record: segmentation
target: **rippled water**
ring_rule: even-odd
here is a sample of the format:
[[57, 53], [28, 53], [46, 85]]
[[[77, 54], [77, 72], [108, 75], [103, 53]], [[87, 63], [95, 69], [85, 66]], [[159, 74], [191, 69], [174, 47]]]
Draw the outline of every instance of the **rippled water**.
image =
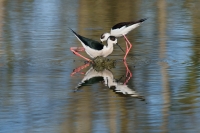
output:
[[[79, 1], [49, 0], [21, 1], [1, 0], [0, 5], [0, 99], [0, 133], [23, 132], [31, 133], [34, 132], [47, 132], [51, 133], [66, 132], [72, 133], [87, 132], [109, 132], [113, 133], [154, 132], [176, 132], [195, 133], [200, 131], [200, 58], [200, 32], [199, 1], [174, 1], [170, 0], [150, 1], [142, 0], [118, 1]], [[69, 27], [84, 36], [98, 40], [101, 34], [110, 30], [111, 27], [118, 22], [135, 20], [148, 17], [148, 19], [142, 25], [133, 31], [127, 36], [133, 45], [131, 52], [128, 56], [127, 63], [124, 64], [121, 60], [124, 54], [119, 48], [115, 47], [114, 51], [108, 58], [117, 60], [115, 68], [97, 73], [90, 65], [72, 76], [70, 76], [73, 70], [85, 64], [84, 60], [71, 53], [70, 47], [75, 46], [82, 46], [68, 29]], [[120, 38], [118, 43], [125, 49], [124, 39]], [[83, 80], [93, 74], [99, 75], [89, 80]], [[130, 70], [129, 76], [126, 77], [127, 70]], [[116, 87], [107, 87], [112, 84]], [[83, 55], [87, 56], [84, 52]]]

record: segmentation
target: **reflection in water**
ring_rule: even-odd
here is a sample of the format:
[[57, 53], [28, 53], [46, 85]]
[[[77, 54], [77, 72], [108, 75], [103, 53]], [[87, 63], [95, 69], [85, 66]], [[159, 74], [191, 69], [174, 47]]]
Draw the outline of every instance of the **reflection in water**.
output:
[[[109, 87], [109, 88], [114, 90], [117, 93], [122, 94], [126, 96], [129, 96], [137, 98], [144, 100], [143, 96], [139, 95], [136, 91], [134, 91], [131, 89], [126, 85], [130, 79], [130, 75], [128, 74], [130, 71], [131, 70], [127, 69], [126, 76], [126, 78], [124, 82], [123, 83], [118, 80], [114, 79], [114, 77], [111, 71], [106, 69], [105, 69], [101, 71], [96, 71], [92, 66], [85, 74], [84, 78], [81, 81], [77, 86], [75, 91], [76, 91], [83, 86], [88, 85], [90, 85], [99, 82], [104, 82], [104, 85]], [[73, 70], [77, 70], [77, 72], [81, 70], [81, 68], [84, 69], [87, 65], [88, 67], [88, 63], [75, 69]], [[123, 63], [127, 66], [126, 62]], [[73, 73], [74, 75], [74, 72]]]
[[[2, 54], [3, 56], [4, 51], [2, 49], [2, 42], [1, 44], [2, 38], [2, 34], [3, 22], [2, 24], [3, 19], [2, 21], [4, 12], [3, 10], [0, 10], [0, 57], [1, 59]], [[1, 0], [0, 3], [0, 9], [4, 8], [3, 7], [3, 0]], [[0, 59], [0, 61], [0, 67], [2, 67], [4, 65]]]
[[[166, 32], [165, 34], [166, 28], [166, 2], [165, 0], [161, 0], [157, 3], [158, 9], [158, 20], [159, 36], [160, 40], [159, 41], [159, 52], [160, 50], [159, 58], [161, 59], [166, 58]], [[164, 105], [163, 108], [163, 123], [161, 127], [159, 128], [161, 128], [163, 132], [167, 132], [168, 122], [169, 108], [171, 103], [170, 98], [169, 82], [168, 79], [167, 65], [163, 63], [161, 63], [161, 71], [160, 69], [162, 76], [162, 82], [163, 94], [162, 92]]]
[[[40, 132], [57, 133], [61, 132], [66, 133], [98, 132], [105, 133], [109, 132], [114, 133], [146, 133], [163, 132], [198, 133], [200, 130], [200, 61], [200, 27], [199, 8], [200, 0], [158, 0], [154, 1], [140, 0], [129, 0], [127, 1], [115, 0], [115, 2], [106, 0], [72, 0], [0, 0], [0, 133], [24, 132], [29, 133]], [[81, 46], [68, 29], [69, 26], [82, 35], [99, 40], [99, 36], [115, 24], [119, 22], [135, 20], [147, 17], [149, 18], [145, 24], [131, 32], [127, 36], [133, 45], [127, 58], [127, 65], [121, 62], [117, 62], [116, 68], [106, 72], [113, 81], [103, 77], [88, 79], [85, 83], [92, 81], [89, 87], [83, 84], [75, 94], [74, 90], [74, 86], [84, 78], [84, 75], [90, 66], [86, 64], [82, 67], [78, 68], [69, 76], [73, 68], [80, 66], [80, 58], [75, 56], [70, 51], [70, 47], [75, 46], [76, 47]], [[119, 48], [114, 48], [113, 53], [108, 57], [115, 60], [122, 59], [124, 54]], [[145, 102], [123, 94], [128, 92], [145, 95]], [[118, 40], [123, 49], [127, 49], [123, 37]], [[118, 87], [109, 87], [110, 82]], [[75, 72], [81, 68], [80, 75]], [[92, 79], [102, 82], [97, 84]], [[83, 55], [89, 57], [84, 52]]]

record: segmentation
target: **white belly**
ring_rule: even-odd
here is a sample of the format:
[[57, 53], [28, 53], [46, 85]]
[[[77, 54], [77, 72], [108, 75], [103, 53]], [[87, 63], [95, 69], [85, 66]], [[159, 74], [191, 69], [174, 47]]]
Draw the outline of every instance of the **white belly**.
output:
[[94, 58], [98, 56], [102, 56], [102, 50], [97, 50], [89, 48], [91, 47], [86, 46], [84, 47], [87, 54], [92, 58]]
[[113, 51], [113, 46], [111, 47], [105, 47], [103, 50], [102, 56], [105, 57], [106, 57], [112, 53]]
[[111, 30], [110, 33], [112, 35], [116, 37], [122, 37], [122, 36], [127, 34], [131, 31], [136, 28], [141, 24], [139, 23], [126, 27], [125, 26], [118, 29]]
[[97, 56], [101, 56], [106, 57], [112, 53], [113, 51], [113, 47], [109, 47], [103, 46], [105, 47], [101, 50], [96, 50], [92, 49], [89, 47], [85, 47], [85, 50], [88, 55], [92, 58], [96, 58]]

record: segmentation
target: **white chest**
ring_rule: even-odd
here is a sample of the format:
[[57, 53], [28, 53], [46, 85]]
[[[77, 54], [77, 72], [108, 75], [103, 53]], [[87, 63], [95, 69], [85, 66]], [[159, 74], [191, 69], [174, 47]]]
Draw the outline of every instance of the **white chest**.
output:
[[113, 45], [111, 46], [104, 46], [104, 48], [102, 52], [102, 56], [105, 57], [106, 57], [112, 53], [113, 51]]

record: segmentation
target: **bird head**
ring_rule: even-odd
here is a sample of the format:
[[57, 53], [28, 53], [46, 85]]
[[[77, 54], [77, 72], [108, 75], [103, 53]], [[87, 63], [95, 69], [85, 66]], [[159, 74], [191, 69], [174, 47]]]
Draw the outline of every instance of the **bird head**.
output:
[[100, 38], [101, 43], [105, 41], [109, 38], [110, 34], [111, 33], [103, 33]]
[[[108, 40], [106, 41], [111, 41], [114, 45], [115, 43], [124, 53], [124, 51], [117, 42], [117, 38], [114, 36], [109, 36]], [[108, 43], [109, 42], [107, 42], [107, 43]]]

